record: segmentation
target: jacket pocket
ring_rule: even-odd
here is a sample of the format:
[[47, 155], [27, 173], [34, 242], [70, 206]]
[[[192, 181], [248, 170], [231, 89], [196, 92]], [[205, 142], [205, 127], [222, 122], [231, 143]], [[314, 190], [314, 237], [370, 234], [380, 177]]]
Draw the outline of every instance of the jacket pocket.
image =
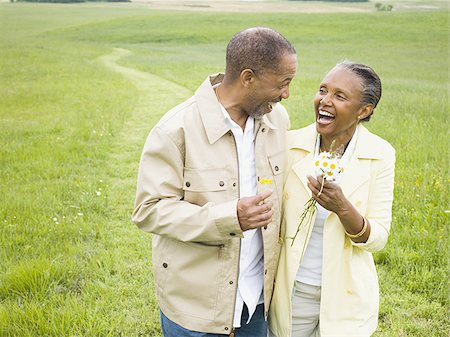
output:
[[[225, 202], [226, 191], [231, 187], [230, 175], [226, 168], [212, 168], [202, 169], [184, 168], [183, 180], [184, 200], [201, 206], [208, 202]], [[236, 182], [234, 186], [236, 186]]]
[[270, 167], [271, 167], [272, 173], [274, 176], [278, 176], [284, 172], [284, 166], [285, 156], [283, 152], [273, 155], [269, 156], [268, 159]]
[[275, 214], [274, 218], [277, 223], [280, 221], [281, 212], [280, 214], [281, 202], [281, 198], [283, 190], [283, 182], [284, 164], [285, 156], [284, 152], [280, 152], [273, 155], [268, 156], [268, 160], [270, 168], [270, 172], [272, 175], [274, 192], [271, 198], [275, 206], [274, 210]]
[[164, 271], [168, 274], [164, 286], [164, 294], [170, 294], [166, 299], [172, 308], [181, 315], [193, 316], [205, 320], [213, 320], [215, 316], [218, 303], [219, 285], [221, 282], [225, 288], [227, 284], [223, 282], [222, 277], [224, 267], [222, 259], [222, 254], [223, 246], [211, 246], [189, 242], [178, 242], [173, 252], [167, 252], [168, 255], [174, 256], [169, 267]]
[[173, 252], [176, 248], [178, 242], [166, 237], [157, 235], [153, 235], [152, 246], [152, 266], [155, 286], [159, 293], [163, 293], [163, 288], [166, 283], [167, 278], [168, 274], [168, 269], [172, 264]]

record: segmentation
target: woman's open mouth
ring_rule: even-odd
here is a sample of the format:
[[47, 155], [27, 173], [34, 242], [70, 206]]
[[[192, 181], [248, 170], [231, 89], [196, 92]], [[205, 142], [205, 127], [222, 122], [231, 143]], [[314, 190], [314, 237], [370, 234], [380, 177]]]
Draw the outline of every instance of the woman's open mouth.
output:
[[317, 122], [323, 124], [328, 124], [334, 121], [335, 117], [334, 115], [328, 112], [323, 110], [319, 110], [318, 113], [318, 115]]

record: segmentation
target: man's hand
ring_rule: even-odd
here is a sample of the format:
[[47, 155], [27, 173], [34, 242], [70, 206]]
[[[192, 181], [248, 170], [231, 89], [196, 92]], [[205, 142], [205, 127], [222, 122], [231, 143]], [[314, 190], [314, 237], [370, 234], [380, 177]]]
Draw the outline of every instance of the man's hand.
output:
[[271, 223], [273, 214], [272, 205], [274, 204], [270, 201], [264, 203], [264, 200], [270, 197], [272, 193], [269, 189], [255, 196], [250, 197], [246, 197], [239, 199], [237, 206], [237, 213], [238, 219], [240, 226], [243, 231], [259, 228], [267, 225]]

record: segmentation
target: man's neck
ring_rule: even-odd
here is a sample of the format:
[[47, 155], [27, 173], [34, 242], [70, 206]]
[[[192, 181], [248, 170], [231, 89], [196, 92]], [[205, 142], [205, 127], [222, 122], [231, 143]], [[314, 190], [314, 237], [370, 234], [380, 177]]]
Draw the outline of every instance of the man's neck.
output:
[[244, 112], [241, 108], [237, 98], [239, 95], [235, 88], [222, 83], [215, 88], [216, 95], [219, 101], [228, 113], [231, 119], [236, 123], [244, 130], [245, 128], [246, 122], [248, 118], [248, 114]]

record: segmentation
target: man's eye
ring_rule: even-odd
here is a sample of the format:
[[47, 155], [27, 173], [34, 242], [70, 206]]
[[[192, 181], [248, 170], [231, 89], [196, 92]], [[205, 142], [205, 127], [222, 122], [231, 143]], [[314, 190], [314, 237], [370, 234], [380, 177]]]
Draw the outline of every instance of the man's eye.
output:
[[344, 100], [347, 98], [345, 96], [338, 94], [337, 97], [339, 100]]

